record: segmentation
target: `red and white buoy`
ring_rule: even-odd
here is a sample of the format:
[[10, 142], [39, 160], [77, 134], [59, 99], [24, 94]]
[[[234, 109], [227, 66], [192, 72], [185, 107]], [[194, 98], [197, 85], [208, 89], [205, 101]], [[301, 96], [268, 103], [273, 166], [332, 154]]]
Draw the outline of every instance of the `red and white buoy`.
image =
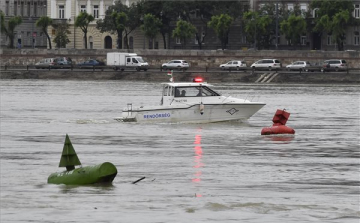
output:
[[262, 128], [261, 135], [283, 134], [295, 134], [295, 130], [285, 125], [290, 115], [290, 113], [286, 112], [285, 109], [283, 110], [278, 109], [275, 114], [273, 118], [273, 126], [269, 127]]

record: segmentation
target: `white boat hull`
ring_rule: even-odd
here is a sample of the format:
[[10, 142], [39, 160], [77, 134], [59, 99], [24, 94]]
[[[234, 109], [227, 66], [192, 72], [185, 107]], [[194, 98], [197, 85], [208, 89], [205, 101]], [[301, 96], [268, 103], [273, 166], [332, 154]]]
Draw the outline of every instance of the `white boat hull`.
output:
[[158, 106], [135, 108], [131, 110], [124, 110], [121, 118], [114, 118], [119, 121], [125, 121], [147, 123], [161, 122], [172, 123], [204, 123], [228, 121], [241, 120], [247, 120], [265, 105], [264, 103], [260, 103], [248, 102], [250, 103], [230, 104], [204, 104], [204, 108], [201, 112], [200, 104], [184, 106]]

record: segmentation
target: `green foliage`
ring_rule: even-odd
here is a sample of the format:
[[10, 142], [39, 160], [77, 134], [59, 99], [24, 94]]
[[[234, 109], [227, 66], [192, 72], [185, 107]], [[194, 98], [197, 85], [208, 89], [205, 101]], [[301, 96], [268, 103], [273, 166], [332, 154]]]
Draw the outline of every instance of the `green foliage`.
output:
[[331, 34], [335, 40], [338, 50], [340, 51], [344, 49], [344, 43], [346, 30], [352, 25], [356, 24], [355, 19], [351, 15], [351, 13], [354, 9], [353, 1], [343, 0], [330, 1], [328, 0], [316, 0], [311, 3], [311, 8], [318, 8], [318, 16], [315, 20], [315, 25], [312, 31], [323, 33]]
[[274, 33], [275, 29], [273, 25], [274, 25], [274, 19], [268, 15], [264, 15], [262, 16], [257, 12], [252, 12], [252, 11], [244, 13], [243, 20], [245, 24], [244, 26], [244, 30], [246, 34], [247, 40], [257, 46], [254, 47], [260, 49], [265, 48], [269, 48], [269, 47], [271, 43], [272, 39], [274, 39]]
[[154, 14], [146, 14], [143, 19], [143, 25], [141, 25], [141, 28], [146, 36], [151, 39], [154, 39], [160, 31], [161, 24], [161, 20], [153, 15]]
[[291, 43], [295, 45], [299, 44], [300, 42], [300, 36], [304, 33], [306, 32], [306, 23], [305, 19], [301, 16], [296, 16], [295, 14], [291, 14], [287, 20], [283, 20], [280, 24], [281, 30], [283, 34], [284, 34], [286, 39], [291, 40]]
[[48, 27], [48, 26], [52, 25], [53, 22], [52, 19], [47, 16], [43, 16], [39, 18], [36, 22], [36, 26], [39, 27], [46, 36], [48, 40], [49, 48], [50, 49], [52, 49], [51, 40], [51, 39], [47, 31]]
[[87, 37], [88, 27], [91, 22], [95, 20], [93, 16], [92, 15], [87, 13], [88, 12], [81, 12], [75, 19], [75, 25], [76, 27], [80, 27], [84, 34], [85, 44], [85, 49], [87, 49]]
[[122, 48], [122, 41], [123, 31], [125, 34], [124, 39], [127, 49], [129, 49], [128, 38], [129, 34], [133, 31], [140, 26], [141, 22], [140, 20], [141, 16], [141, 12], [143, 11], [143, 2], [133, 3], [130, 7], [123, 5], [120, 1], [116, 1], [114, 5], [110, 6], [105, 13], [105, 18], [97, 21], [97, 27], [102, 33], [107, 32], [114, 34], [116, 33], [118, 37], [117, 46], [118, 50]]
[[193, 37], [196, 31], [196, 29], [192, 24], [188, 22], [183, 20], [179, 20], [176, 25], [176, 28], [173, 30], [172, 35], [173, 38], [179, 38], [184, 45], [185, 45], [186, 41], [186, 39]]
[[68, 34], [72, 33], [69, 30], [69, 24], [65, 23], [60, 23], [58, 24], [52, 24], [52, 25], [56, 31], [55, 36], [53, 40], [53, 41], [56, 45], [57, 48], [65, 48], [66, 46], [66, 44], [70, 43], [70, 41], [68, 37]]
[[7, 23], [7, 25], [4, 19], [4, 15], [2, 11], [0, 12], [1, 20], [1, 31], [10, 39], [9, 48], [14, 48], [15, 30], [16, 27], [22, 23], [22, 19], [20, 16], [16, 16], [9, 19]]
[[234, 19], [230, 16], [226, 14], [222, 14], [217, 16], [212, 16], [211, 21], [208, 22], [208, 26], [212, 28], [214, 30], [221, 42], [222, 47], [223, 51], [225, 49], [228, 42], [228, 36], [230, 27]]

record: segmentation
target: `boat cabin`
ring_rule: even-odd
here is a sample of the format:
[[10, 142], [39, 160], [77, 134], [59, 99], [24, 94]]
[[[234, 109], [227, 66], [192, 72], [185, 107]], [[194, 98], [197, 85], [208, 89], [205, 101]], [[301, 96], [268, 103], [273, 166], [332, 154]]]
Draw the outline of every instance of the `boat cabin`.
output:
[[[174, 100], [178, 99], [189, 99], [194, 98], [197, 102], [196, 98], [215, 96], [220, 96], [220, 94], [210, 88], [212, 85], [205, 83], [167, 83], [163, 84], [163, 91], [162, 104], [168, 105], [172, 103]], [[182, 102], [187, 102], [187, 100], [185, 101]]]

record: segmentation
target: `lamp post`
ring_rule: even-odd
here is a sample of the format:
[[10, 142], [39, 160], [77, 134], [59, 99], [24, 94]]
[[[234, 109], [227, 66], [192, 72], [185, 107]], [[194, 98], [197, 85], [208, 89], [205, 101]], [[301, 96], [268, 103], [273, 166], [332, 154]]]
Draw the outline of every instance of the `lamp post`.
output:
[[[73, 30], [74, 28], [73, 35], [73, 47], [75, 50], [75, 16], [73, 22], [73, 28], [74, 26]], [[68, 20], [70, 24], [72, 20], [71, 21], [71, 16]]]
[[34, 28], [33, 15], [31, 15], [30, 18], [30, 20], [32, 24], [32, 30], [31, 34], [32, 42], [31, 40], [32, 48], [35, 48], [35, 44], [33, 43], [35, 43], [34, 34]]

